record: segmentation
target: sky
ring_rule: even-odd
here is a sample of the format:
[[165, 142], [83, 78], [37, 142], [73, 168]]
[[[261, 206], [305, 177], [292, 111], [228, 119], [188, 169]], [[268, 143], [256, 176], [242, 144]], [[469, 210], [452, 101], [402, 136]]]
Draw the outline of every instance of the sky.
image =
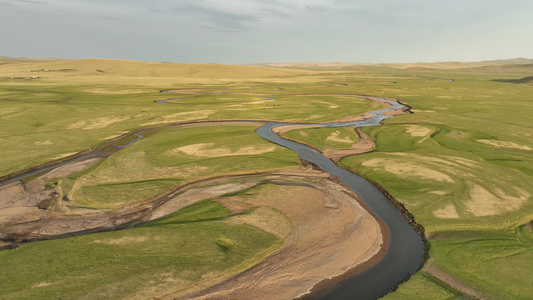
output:
[[476, 61], [522, 57], [533, 58], [533, 1], [527, 0], [245, 0], [0, 0], [0, 56], [42, 58], [99, 58], [190, 63], [200, 62], [207, 63], [241, 64], [285, 62], [328, 62], [371, 63], [461, 61]]

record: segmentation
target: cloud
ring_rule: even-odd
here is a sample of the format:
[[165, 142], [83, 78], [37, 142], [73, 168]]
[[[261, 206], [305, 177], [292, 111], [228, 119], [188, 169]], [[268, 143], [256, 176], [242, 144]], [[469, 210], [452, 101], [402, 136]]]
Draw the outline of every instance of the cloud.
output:
[[206, 23], [201, 26], [215, 29], [221, 31], [237, 31], [250, 29], [250, 24], [261, 20], [260, 16], [256, 14], [251, 14], [232, 12], [206, 5], [200, 4], [205, 1], [197, 1], [193, 3], [187, 3], [176, 7], [174, 10], [180, 14], [191, 16]]

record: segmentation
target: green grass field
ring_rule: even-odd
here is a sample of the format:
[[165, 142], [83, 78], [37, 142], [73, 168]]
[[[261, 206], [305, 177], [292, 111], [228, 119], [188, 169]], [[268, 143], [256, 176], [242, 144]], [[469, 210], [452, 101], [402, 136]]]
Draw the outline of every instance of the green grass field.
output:
[[[531, 226], [524, 226], [533, 220], [533, 125], [531, 121], [533, 84], [514, 82], [533, 73], [531, 65], [380, 65], [348, 68], [338, 71], [322, 67], [309, 70], [261, 68], [204, 64], [187, 65], [97, 60], [19, 60], [0, 58], [0, 177], [78, 152], [130, 131], [168, 124], [204, 120], [229, 120], [244, 119], [298, 122], [325, 122], [362, 114], [377, 107], [373, 102], [341, 94], [358, 94], [398, 98], [412, 107], [414, 114], [386, 119], [386, 125], [364, 128], [363, 132], [376, 139], [376, 151], [346, 158], [340, 162], [375, 180], [407, 207], [429, 236], [431, 265], [490, 299], [528, 299], [533, 293], [531, 285], [533, 246]], [[11, 299], [48, 298], [147, 298], [219, 274], [232, 274], [256, 262], [280, 247], [281, 239], [251, 226], [226, 222], [229, 212], [217, 203], [205, 200], [163, 219], [132, 229], [29, 244], [0, 252], [0, 298]], [[188, 182], [225, 175], [250, 174], [299, 166], [298, 157], [290, 151], [263, 140], [252, 131], [261, 123], [233, 124], [202, 126], [179, 126], [153, 131], [144, 139], [110, 156], [94, 167], [81, 173], [57, 179], [63, 195], [67, 195], [80, 207], [111, 210], [134, 203], [143, 203]], [[422, 269], [386, 299], [459, 299], [468, 297]], [[312, 145], [321, 150], [328, 148], [348, 148], [358, 140], [352, 128], [294, 130], [283, 135]], [[167, 89], [189, 90], [183, 94], [159, 93]], [[154, 100], [183, 98], [167, 104], [157, 104]], [[31, 76], [41, 77], [30, 80], [10, 78]], [[57, 71], [71, 68], [75, 71]]]
[[63, 299], [81, 298], [90, 299], [144, 299], [173, 290], [183, 288], [193, 283], [205, 280], [211, 280], [237, 273], [256, 263], [280, 247], [281, 243], [279, 238], [248, 225], [224, 221], [231, 213], [218, 202], [203, 201], [159, 220], [151, 222], [134, 229], [88, 235], [65, 239], [38, 242], [25, 245], [13, 250], [0, 251], [0, 262], [2, 260], [0, 293], [3, 299], [42, 299], [46, 298]]
[[313, 146], [319, 150], [323, 151], [327, 148], [338, 149], [348, 149], [359, 140], [359, 138], [353, 127], [346, 127], [342, 128], [324, 128], [306, 129], [294, 130], [283, 133], [282, 137], [302, 142]]

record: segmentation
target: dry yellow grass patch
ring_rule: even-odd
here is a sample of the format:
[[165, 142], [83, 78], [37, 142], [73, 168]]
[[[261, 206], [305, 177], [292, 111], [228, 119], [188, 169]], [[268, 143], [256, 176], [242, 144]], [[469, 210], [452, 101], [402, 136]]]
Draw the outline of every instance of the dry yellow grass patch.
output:
[[416, 137], [423, 137], [430, 133], [431, 131], [432, 130], [426, 127], [415, 125], [409, 125], [405, 127], [408, 129], [406, 130], [411, 136]]
[[23, 110], [22, 108], [14, 107], [10, 107], [8, 108], [4, 108], [1, 110], [0, 111], [0, 116], [5, 115], [6, 115], [22, 111]]
[[169, 115], [159, 117], [159, 119], [155, 121], [149, 122], [142, 124], [143, 126], [152, 125], [163, 123], [169, 123], [187, 121], [195, 120], [200, 119], [204, 119], [216, 112], [213, 110], [201, 110], [199, 111], [192, 111], [177, 113]]
[[104, 128], [110, 125], [130, 119], [130, 117], [126, 116], [122, 116], [118, 117], [107, 117], [99, 118], [91, 120], [84, 120], [71, 124], [66, 128], [68, 129], [81, 129], [85, 130], [98, 129]]
[[[434, 157], [430, 157], [411, 153], [390, 153], [390, 155], [391, 155], [410, 158], [410, 159], [414, 159], [416, 161], [421, 161], [435, 164], [441, 166], [445, 165], [449, 166], [453, 166], [455, 167], [459, 166], [459, 165], [450, 161]], [[445, 157], [451, 158], [455, 159], [455, 157], [447, 156], [442, 156]]]
[[70, 153], [66, 153], [62, 154], [52, 157], [52, 160], [59, 159], [73, 155], [79, 152], [68, 152]]
[[462, 99], [462, 97], [460, 96], [436, 96], [436, 98], [447, 99]]
[[470, 200], [465, 203], [468, 211], [475, 216], [489, 216], [518, 210], [531, 196], [528, 192], [517, 187], [513, 187], [516, 193], [515, 195], [509, 195], [500, 189], [495, 187], [492, 192], [474, 183], [469, 183], [470, 191]]
[[265, 98], [260, 98], [260, 99], [253, 101], [248, 102], [245, 104], [263, 104], [269, 102], [273, 101], [272, 100], [264, 99]]
[[49, 286], [53, 284], [52, 282], [43, 282], [36, 284], [32, 286], [32, 288], [36, 288]]
[[176, 154], [180, 152], [190, 156], [205, 157], [217, 157], [228, 156], [251, 155], [258, 155], [274, 151], [277, 147], [273, 145], [257, 146], [248, 146], [239, 148], [235, 150], [230, 149], [225, 147], [215, 148], [213, 143], [201, 143], [199, 144], [195, 144], [184, 146], [171, 150], [172, 153]]
[[140, 236], [138, 237], [125, 237], [114, 239], [95, 240], [94, 243], [100, 243], [110, 245], [128, 245], [134, 243], [143, 242], [147, 240], [147, 237]]
[[466, 166], [470, 168], [477, 166], [478, 164], [477, 162], [472, 160], [460, 157], [452, 156], [442, 156], [444, 157], [460, 164]]
[[417, 165], [410, 163], [397, 159], [373, 158], [374, 159], [367, 160], [362, 163], [363, 166], [366, 166], [381, 169], [385, 171], [396, 175], [410, 177], [416, 177], [433, 180], [445, 182], [454, 182], [452, 178], [446, 174], [423, 166]]
[[533, 150], [533, 148], [530, 147], [525, 145], [521, 145], [513, 142], [483, 139], [477, 139], [476, 141], [489, 145], [496, 147], [503, 148], [507, 148], [523, 150]]
[[328, 105], [328, 108], [335, 109], [339, 108], [339, 104], [338, 106], [337, 104], [325, 101], [324, 101], [315, 100], [311, 102], [317, 103], [324, 104]]
[[419, 112], [424, 113], [433, 113], [436, 111], [430, 110], [425, 110], [411, 109], [411, 111], [415, 113]]
[[[145, 152], [141, 151], [124, 156], [117, 157], [114, 161], [104, 162], [102, 167], [91, 173], [83, 176], [77, 180], [75, 185], [72, 189], [73, 192], [78, 185], [83, 186], [96, 185], [106, 183], [112, 183], [128, 181], [138, 181], [156, 178], [187, 177], [193, 177], [210, 169], [209, 167], [191, 165], [183, 167], [181, 166], [164, 166], [162, 167], [154, 166], [148, 159]], [[144, 170], [141, 172], [129, 172], [123, 170]], [[113, 164], [108, 168], [106, 164]]]
[[109, 140], [120, 136], [126, 133], [128, 133], [128, 131], [123, 131], [125, 132], [122, 132], [118, 134], [113, 135], [100, 139], [101, 140]]
[[440, 191], [437, 190], [433, 191], [429, 191], [428, 193], [439, 195], [444, 195], [447, 193], [444, 191]]
[[456, 210], [455, 206], [453, 204], [449, 204], [444, 207], [445, 208], [438, 209], [433, 212], [433, 215], [438, 218], [448, 219], [453, 218], [457, 218], [459, 217]]
[[86, 92], [100, 94], [128, 94], [143, 93], [154, 92], [154, 90], [145, 90], [127, 89], [119, 90], [100, 88], [96, 88], [92, 89], [87, 89], [83, 91]]
[[338, 131], [334, 131], [336, 132], [332, 132], [326, 139], [327, 140], [335, 142], [345, 143], [349, 143], [353, 144], [354, 142], [353, 140], [348, 137], [342, 138], [340, 136], [340, 132]]

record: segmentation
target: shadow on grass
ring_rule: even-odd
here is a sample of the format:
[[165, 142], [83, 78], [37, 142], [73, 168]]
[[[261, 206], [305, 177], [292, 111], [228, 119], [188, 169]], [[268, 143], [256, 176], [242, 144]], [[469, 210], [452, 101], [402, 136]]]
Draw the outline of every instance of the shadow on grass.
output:
[[525, 84], [533, 84], [533, 76], [530, 76], [526, 77], [518, 79], [494, 79], [490, 81], [505, 83]]

